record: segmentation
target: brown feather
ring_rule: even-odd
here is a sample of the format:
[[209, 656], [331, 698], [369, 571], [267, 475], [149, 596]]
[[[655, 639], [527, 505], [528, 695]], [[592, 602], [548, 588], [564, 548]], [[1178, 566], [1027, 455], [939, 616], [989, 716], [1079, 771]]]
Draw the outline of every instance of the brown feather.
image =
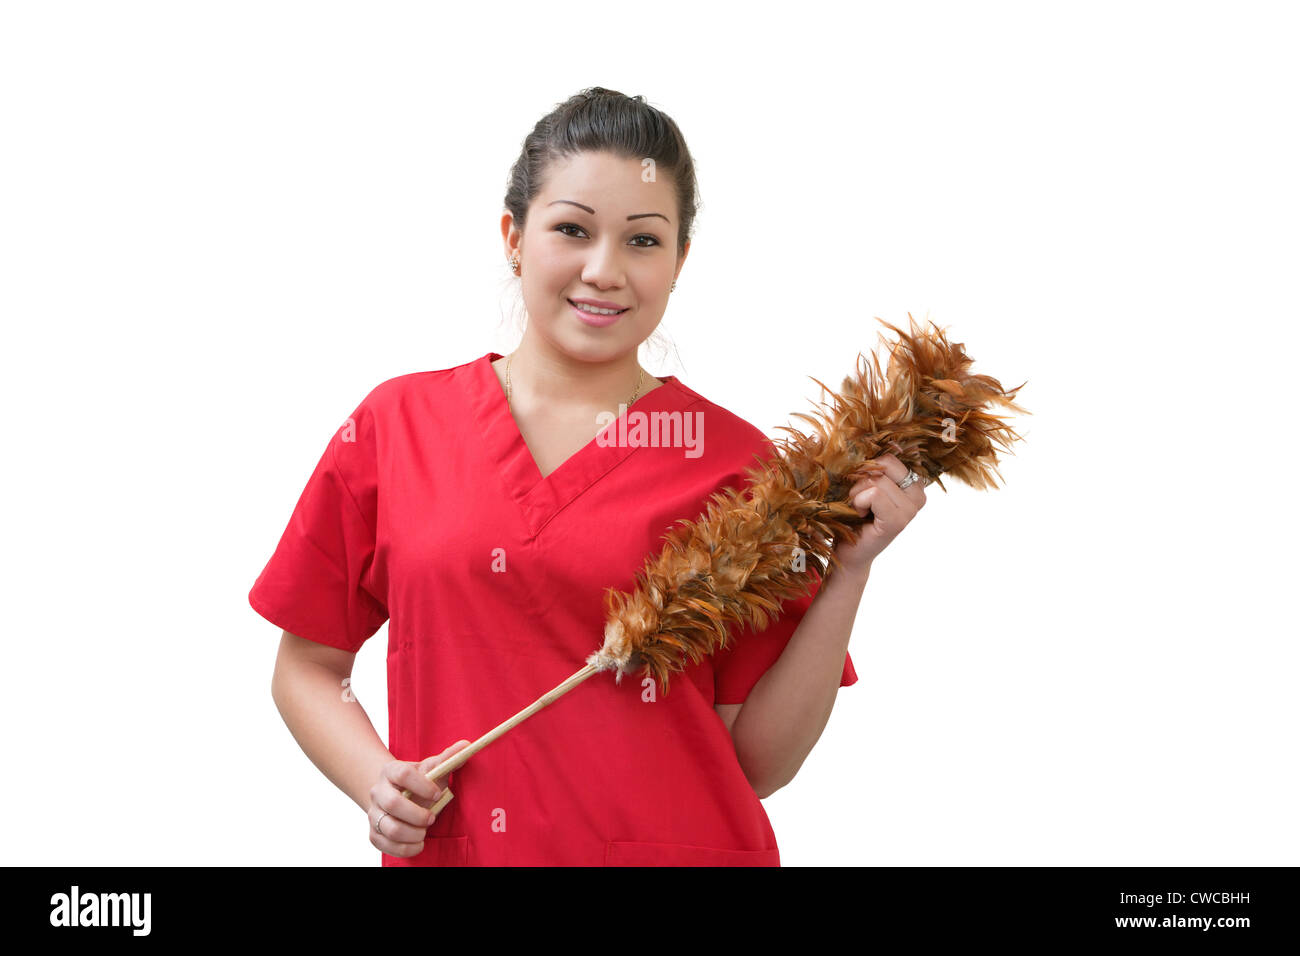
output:
[[1023, 384], [1006, 391], [995, 378], [970, 372], [972, 362], [961, 343], [950, 343], [940, 327], [919, 328], [909, 313], [909, 333], [878, 319], [897, 336], [884, 371], [874, 352], [868, 362], [862, 354], [837, 393], [813, 378], [830, 398], [815, 414], [793, 413], [812, 427], [807, 433], [782, 425], [786, 436], [773, 441], [773, 454], [748, 469], [745, 487], [715, 493], [698, 519], [682, 519], [665, 534], [662, 552], [648, 559], [631, 594], [607, 588], [605, 640], [586, 662], [620, 677], [640, 666], [667, 694], [670, 675], [729, 645], [733, 630], [745, 626], [761, 631], [778, 617], [784, 601], [808, 594], [814, 579], [805, 571], [793, 570], [798, 548], [823, 578], [839, 564], [833, 551], [840, 540], [855, 541], [865, 520], [848, 501], [848, 492], [860, 478], [883, 471], [872, 459], [889, 452], [923, 477], [939, 483], [944, 473], [975, 488], [997, 488], [997, 453], [1021, 438], [993, 410], [1028, 413], [1013, 401]]

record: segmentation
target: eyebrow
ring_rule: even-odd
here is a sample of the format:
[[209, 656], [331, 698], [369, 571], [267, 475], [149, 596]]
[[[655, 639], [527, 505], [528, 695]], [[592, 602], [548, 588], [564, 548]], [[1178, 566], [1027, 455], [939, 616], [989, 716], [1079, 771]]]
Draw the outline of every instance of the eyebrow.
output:
[[[642, 218], [657, 216], [672, 224], [670, 219], [661, 213], [653, 212], [648, 213], [634, 214], [626, 217], [629, 221]], [[575, 201], [562, 199], [553, 201], [547, 205], [553, 205], [557, 203], [566, 203], [574, 205], [594, 215], [595, 211], [592, 208]]]

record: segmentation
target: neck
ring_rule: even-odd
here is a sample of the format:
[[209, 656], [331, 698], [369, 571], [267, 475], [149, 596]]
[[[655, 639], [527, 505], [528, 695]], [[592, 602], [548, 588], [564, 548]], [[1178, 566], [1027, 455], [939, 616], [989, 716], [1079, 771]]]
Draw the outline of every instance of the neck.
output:
[[[539, 342], [527, 333], [517, 349], [501, 361], [509, 360], [512, 388], [516, 398], [525, 392], [531, 400], [553, 407], [615, 409], [619, 403], [626, 403], [636, 390], [638, 398], [659, 383], [647, 373], [643, 374], [634, 350], [607, 360], [582, 361]], [[641, 387], [637, 392], [639, 374]]]

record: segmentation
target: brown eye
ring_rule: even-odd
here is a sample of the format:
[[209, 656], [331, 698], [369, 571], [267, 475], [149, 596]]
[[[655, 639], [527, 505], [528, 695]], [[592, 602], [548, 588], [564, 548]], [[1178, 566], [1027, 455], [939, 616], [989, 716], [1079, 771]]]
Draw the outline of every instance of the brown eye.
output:
[[[660, 245], [659, 240], [654, 236], [647, 234], [639, 234], [631, 240], [638, 248], [650, 248]], [[585, 230], [581, 227], [573, 223], [563, 223], [556, 226], [555, 230], [560, 232], [565, 235], [577, 238], [579, 237], [565, 231], [569, 229], [576, 230], [585, 236]], [[645, 244], [636, 242], [641, 239], [650, 240]]]

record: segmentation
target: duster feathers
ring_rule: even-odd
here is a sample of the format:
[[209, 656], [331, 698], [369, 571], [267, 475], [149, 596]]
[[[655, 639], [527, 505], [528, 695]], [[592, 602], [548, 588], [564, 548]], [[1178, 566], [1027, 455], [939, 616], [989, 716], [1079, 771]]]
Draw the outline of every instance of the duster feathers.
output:
[[831, 398], [815, 416], [794, 413], [813, 427], [810, 433], [782, 426], [790, 435], [773, 441], [774, 455], [747, 469], [746, 487], [716, 493], [699, 519], [683, 519], [665, 534], [662, 552], [646, 561], [631, 595], [607, 588], [604, 645], [586, 659], [597, 670], [614, 669], [616, 680], [640, 666], [667, 694], [669, 675], [727, 646], [733, 628], [746, 625], [761, 631], [777, 618], [784, 601], [807, 594], [814, 581], [805, 569], [812, 564], [822, 576], [839, 564], [833, 552], [839, 540], [855, 541], [865, 521], [848, 500], [848, 493], [858, 479], [883, 472], [871, 459], [888, 451], [928, 482], [946, 474], [975, 488], [997, 487], [997, 450], [1021, 438], [992, 411], [996, 408], [1025, 413], [1013, 400], [1022, 385], [1006, 391], [995, 378], [970, 373], [972, 362], [961, 343], [951, 343], [937, 326], [919, 330], [909, 313], [910, 334], [879, 320], [897, 335], [884, 373], [874, 353], [869, 364], [860, 353], [854, 374], [846, 377], [838, 395], [814, 379]]

